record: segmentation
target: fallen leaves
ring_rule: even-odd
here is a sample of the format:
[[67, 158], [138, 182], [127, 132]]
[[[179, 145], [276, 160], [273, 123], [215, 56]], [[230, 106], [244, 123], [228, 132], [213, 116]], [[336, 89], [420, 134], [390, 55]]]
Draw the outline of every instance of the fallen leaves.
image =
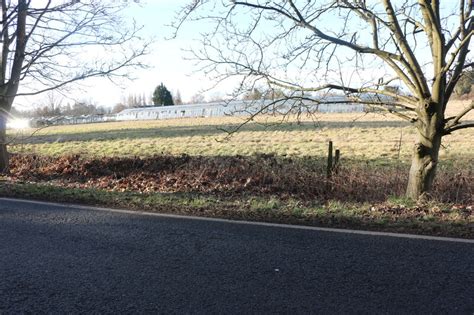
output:
[[[334, 174], [329, 182], [325, 175], [325, 164], [323, 160], [288, 158], [283, 158], [268, 154], [249, 156], [177, 156], [161, 155], [147, 158], [131, 157], [105, 157], [98, 159], [85, 158], [78, 155], [51, 157], [28, 155], [13, 155], [11, 159], [10, 179], [37, 182], [54, 182], [65, 187], [92, 188], [113, 191], [130, 191], [142, 193], [163, 192], [191, 192], [234, 195], [249, 193], [260, 195], [275, 195], [282, 199], [293, 197], [303, 200], [332, 200], [383, 203], [389, 195], [402, 195], [407, 178], [406, 169], [402, 173], [398, 168], [387, 166], [371, 166], [366, 163], [348, 166], [342, 165], [338, 174]], [[434, 194], [439, 201], [459, 204], [468, 213], [472, 213], [474, 185], [474, 175], [471, 170], [453, 169], [439, 172]], [[406, 207], [402, 205], [383, 205], [369, 210], [395, 213], [406, 212]], [[431, 209], [431, 213], [447, 209]]]

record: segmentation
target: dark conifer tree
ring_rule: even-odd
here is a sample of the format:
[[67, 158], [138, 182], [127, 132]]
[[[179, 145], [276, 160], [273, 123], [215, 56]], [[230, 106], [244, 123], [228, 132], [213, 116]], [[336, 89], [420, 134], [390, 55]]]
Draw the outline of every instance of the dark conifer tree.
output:
[[165, 106], [174, 105], [173, 98], [169, 90], [165, 87], [163, 83], [160, 84], [160, 85], [155, 88], [152, 99], [155, 106], [156, 105], [161, 106]]

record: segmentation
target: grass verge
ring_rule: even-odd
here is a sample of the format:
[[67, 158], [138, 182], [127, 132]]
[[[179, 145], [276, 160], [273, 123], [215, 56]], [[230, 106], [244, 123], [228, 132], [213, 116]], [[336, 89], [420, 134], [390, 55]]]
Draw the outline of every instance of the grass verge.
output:
[[241, 220], [258, 221], [328, 227], [359, 229], [380, 231], [466, 238], [474, 239], [474, 215], [471, 206], [456, 206], [452, 204], [435, 203], [417, 204], [398, 198], [390, 198], [385, 202], [376, 204], [351, 202], [329, 201], [322, 204], [312, 203], [290, 198], [282, 199], [275, 196], [255, 196], [247, 193], [237, 196], [222, 196], [198, 193], [156, 193], [118, 192], [96, 189], [66, 188], [48, 184], [2, 181], [0, 185], [0, 197], [7, 197], [80, 204], [173, 214], [211, 217]]

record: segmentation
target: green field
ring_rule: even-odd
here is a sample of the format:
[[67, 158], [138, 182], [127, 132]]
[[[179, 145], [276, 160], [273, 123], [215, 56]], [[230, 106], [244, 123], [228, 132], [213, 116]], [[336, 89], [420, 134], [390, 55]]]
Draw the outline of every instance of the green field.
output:
[[[410, 158], [412, 145], [415, 139], [415, 129], [404, 122], [390, 115], [372, 114], [322, 114], [316, 117], [303, 117], [298, 121], [293, 117], [281, 122], [279, 117], [262, 117], [243, 126], [240, 131], [229, 136], [223, 129], [233, 130], [243, 122], [242, 118], [227, 117], [223, 118], [204, 118], [151, 121], [116, 122], [67, 126], [55, 126], [37, 130], [10, 131], [10, 135], [13, 139], [10, 151], [16, 153], [31, 153], [40, 155], [55, 156], [70, 154], [99, 157], [108, 156], [137, 156], [144, 157], [163, 154], [179, 155], [181, 154], [215, 156], [238, 155], [250, 155], [258, 153], [271, 153], [281, 156], [300, 156], [322, 157], [326, 155], [328, 141], [332, 140], [345, 158], [361, 159], [406, 160]], [[467, 129], [445, 137], [441, 151], [441, 160], [471, 159], [473, 155], [474, 129]]]

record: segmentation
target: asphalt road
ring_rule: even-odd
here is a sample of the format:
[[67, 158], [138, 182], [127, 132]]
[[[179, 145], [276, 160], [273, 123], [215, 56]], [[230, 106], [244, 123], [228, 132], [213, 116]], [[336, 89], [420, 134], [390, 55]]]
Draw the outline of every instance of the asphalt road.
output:
[[474, 314], [474, 243], [350, 234], [289, 228], [186, 219], [29, 203], [0, 199], [0, 314], [21, 313], [286, 313], [306, 314], [311, 313], [439, 313]]

